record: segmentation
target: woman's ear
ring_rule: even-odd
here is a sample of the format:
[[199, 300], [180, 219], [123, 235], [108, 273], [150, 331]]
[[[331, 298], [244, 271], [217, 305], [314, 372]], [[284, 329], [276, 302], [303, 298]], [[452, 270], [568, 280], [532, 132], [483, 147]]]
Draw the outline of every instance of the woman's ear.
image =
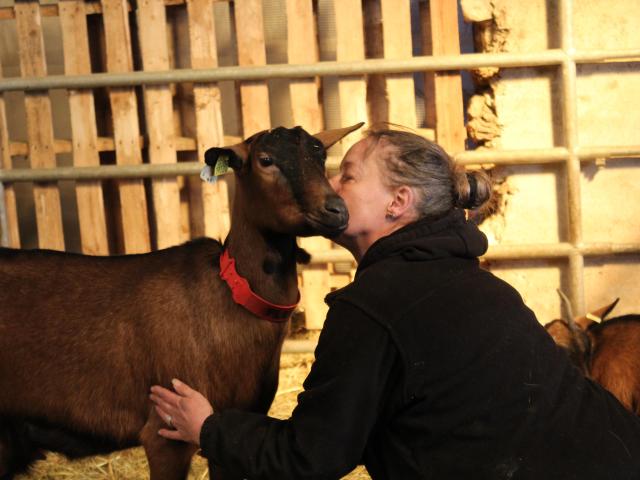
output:
[[416, 195], [413, 189], [405, 184], [395, 189], [392, 202], [387, 209], [387, 214], [395, 219], [409, 215], [413, 215], [415, 210]]

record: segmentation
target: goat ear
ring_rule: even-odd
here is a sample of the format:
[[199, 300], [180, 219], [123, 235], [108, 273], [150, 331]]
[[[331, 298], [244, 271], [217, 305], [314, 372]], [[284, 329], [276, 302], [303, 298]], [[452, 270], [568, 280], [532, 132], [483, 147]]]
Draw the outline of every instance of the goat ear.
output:
[[615, 301], [610, 304], [590, 312], [585, 316], [575, 320], [580, 325], [586, 324], [599, 323], [606, 320], [606, 318], [617, 304], [619, 301], [619, 297]]
[[242, 143], [234, 146], [221, 148], [217, 147], [211, 148], [205, 151], [205, 163], [212, 168], [214, 177], [225, 173], [229, 166], [230, 167], [236, 170], [242, 169], [242, 166], [248, 157], [248, 148]]
[[339, 141], [348, 134], [358, 129], [364, 125], [364, 121], [359, 123], [348, 127], [323, 131], [315, 134], [313, 136], [322, 142], [323, 145], [326, 149], [333, 145]]
[[614, 302], [593, 312], [592, 313], [592, 314], [597, 316], [603, 320], [604, 322], [606, 318], [616, 306], [620, 299], [616, 298]]
[[264, 130], [256, 133], [240, 143], [230, 146], [218, 148], [220, 147], [211, 148], [205, 151], [205, 163], [211, 167], [213, 171], [213, 175], [216, 176], [223, 174], [230, 167], [237, 171], [241, 170], [243, 166], [248, 160], [250, 151], [251, 144], [258, 138], [268, 130]]

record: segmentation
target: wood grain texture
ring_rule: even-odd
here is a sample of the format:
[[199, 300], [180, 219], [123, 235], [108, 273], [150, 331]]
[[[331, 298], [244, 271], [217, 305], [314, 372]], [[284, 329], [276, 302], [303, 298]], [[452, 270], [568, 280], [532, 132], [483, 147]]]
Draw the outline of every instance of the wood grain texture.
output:
[[[288, 37], [288, 60], [290, 64], [314, 63], [318, 61], [318, 50], [313, 8], [311, 0], [287, 0], [286, 5]], [[330, 290], [330, 275], [326, 265], [307, 265], [303, 270], [301, 276], [301, 303], [305, 313], [306, 327], [310, 329], [322, 329], [328, 308], [324, 302], [324, 298]], [[295, 79], [290, 82], [290, 89], [292, 112], [294, 124], [301, 126], [311, 133], [317, 133], [323, 129], [323, 116], [321, 106], [318, 99], [318, 87], [315, 79]], [[330, 248], [330, 241], [322, 237], [300, 238], [300, 245], [310, 252], [326, 250]]]
[[[395, 59], [410, 58], [412, 54], [412, 45], [410, 7], [410, 0], [380, 0], [381, 4], [384, 56], [388, 59]], [[413, 75], [409, 74], [394, 74], [386, 76], [386, 89], [388, 100], [388, 121], [414, 129], [417, 125], [416, 119], [415, 94]]]
[[[4, 184], [4, 197], [7, 222], [7, 230], [8, 246], [14, 248], [20, 248], [20, 240], [16, 199], [15, 190], [12, 184]], [[5, 102], [4, 95], [0, 94], [0, 169], [12, 169], [11, 153]], [[3, 76], [2, 67], [0, 63], [0, 80]]]
[[[129, 86], [109, 89], [109, 98], [112, 112], [116, 157], [116, 162], [121, 165], [133, 165], [142, 163], [142, 157], [139, 138], [140, 134], [135, 90]], [[119, 180], [118, 185], [120, 199], [124, 253], [139, 253], [149, 251], [151, 247], [144, 183], [140, 180]], [[132, 71], [133, 67], [127, 0], [102, 0], [103, 16], [105, 31], [106, 57], [107, 71], [120, 73]]]
[[[48, 90], [25, 93], [25, 108], [27, 120], [27, 132], [29, 144], [29, 160], [32, 168], [56, 167], [51, 106]], [[40, 8], [37, 1], [22, 1], [15, 4], [16, 22], [18, 36], [21, 72], [23, 77], [42, 77], [47, 75]], [[58, 250], [65, 250], [59, 189], [55, 182], [34, 184], [33, 190], [35, 205], [39, 247]]]
[[[464, 122], [462, 87], [461, 75], [459, 71], [444, 71], [435, 73], [434, 84], [435, 94], [436, 132], [436, 141], [451, 154], [465, 150], [466, 133]], [[429, 12], [432, 52], [434, 56], [441, 55], [456, 55], [460, 53], [457, 4], [456, 0], [429, 1]]]
[[[236, 0], [234, 4], [235, 12], [235, 20], [238, 55], [238, 64], [242, 66], [266, 65], [266, 54], [262, 0]], [[268, 89], [266, 81], [246, 81], [240, 83], [240, 92], [242, 119], [244, 137], [247, 138], [253, 134], [271, 127]]]
[[[172, 93], [170, 85], [144, 86], [144, 101], [146, 126], [149, 139], [148, 154], [150, 163], [155, 164], [177, 163]], [[171, 69], [167, 41], [167, 29], [166, 8], [163, 2], [156, 0], [139, 0], [137, 4], [138, 29], [143, 67], [144, 71], [161, 71]], [[164, 248], [181, 243], [181, 210], [177, 178], [159, 178], [151, 180], [153, 197], [153, 210], [155, 221], [157, 248]]]
[[[77, 181], [76, 188], [81, 244], [83, 253], [94, 255], [107, 255], [109, 251], [102, 186], [99, 181]], [[63, 41], [65, 71], [67, 75], [91, 74], [91, 70], [85, 2], [81, 0], [61, 0], [58, 5]], [[69, 90], [69, 103], [71, 119], [73, 154], [74, 166], [100, 166], [93, 90]]]
[[[207, 149], [225, 145], [223, 133], [220, 89], [214, 82], [204, 84], [195, 84], [193, 89], [196, 127], [197, 160], [204, 162], [204, 154]], [[218, 64], [214, 16], [211, 4], [208, 0], [187, 0], [189, 22], [190, 54], [192, 68], [216, 68]], [[227, 180], [221, 176], [215, 184], [202, 183], [199, 178], [190, 183], [192, 201], [201, 203], [204, 219], [204, 235], [223, 240], [228, 233], [230, 226], [230, 211]]]

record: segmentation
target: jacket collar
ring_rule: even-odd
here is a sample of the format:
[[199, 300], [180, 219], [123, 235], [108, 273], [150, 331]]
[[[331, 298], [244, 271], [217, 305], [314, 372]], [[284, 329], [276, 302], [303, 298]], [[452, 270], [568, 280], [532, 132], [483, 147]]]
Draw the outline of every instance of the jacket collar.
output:
[[371, 265], [386, 257], [401, 254], [408, 260], [430, 260], [447, 257], [475, 258], [484, 254], [488, 246], [487, 238], [474, 223], [466, 220], [463, 210], [455, 209], [443, 216], [436, 219], [428, 218], [421, 219], [405, 226], [389, 235], [377, 240], [366, 252], [358, 266], [356, 276]]

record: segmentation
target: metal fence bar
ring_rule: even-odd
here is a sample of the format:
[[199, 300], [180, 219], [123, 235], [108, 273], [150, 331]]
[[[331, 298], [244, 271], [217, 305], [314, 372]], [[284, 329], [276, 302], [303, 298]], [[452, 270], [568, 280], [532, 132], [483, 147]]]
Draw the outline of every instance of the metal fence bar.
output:
[[[492, 245], [482, 258], [486, 260], [524, 260], [547, 259], [566, 259], [576, 255], [594, 257], [608, 255], [633, 254], [640, 254], [640, 243], [625, 244], [607, 243], [589, 243], [579, 246], [575, 246], [568, 242], [562, 242], [557, 244], [528, 244], [506, 245]], [[314, 252], [311, 256], [311, 264], [353, 262], [353, 257], [347, 250], [340, 248], [321, 252]]]
[[[127, 73], [97, 73], [89, 75], [52, 75], [45, 77], [18, 77], [4, 78], [0, 83], [0, 92], [9, 91], [27, 91], [53, 89], [69, 89], [126, 86], [151, 85], [186, 82], [214, 82], [226, 80], [261, 80], [277, 78], [298, 78], [333, 75], [348, 75], [405, 73], [423, 71], [454, 70], [465, 70], [483, 67], [498, 67], [502, 68], [548, 66], [560, 65], [567, 60], [572, 61], [572, 56], [560, 49], [552, 49], [541, 52], [523, 53], [480, 53], [440, 56], [419, 56], [403, 59], [371, 59], [349, 62], [321, 62], [314, 64], [279, 64], [260, 66], [230, 66], [211, 69], [176, 69], [156, 72], [150, 71], [139, 71]], [[640, 49], [578, 52], [572, 55], [584, 59], [583, 63], [593, 63], [619, 61], [640, 61]]]
[[[573, 0], [564, 0], [560, 1], [559, 18], [561, 37], [561, 48], [567, 54], [560, 68], [561, 81], [562, 117], [564, 143], [569, 155], [566, 161], [567, 194], [568, 210], [568, 231], [570, 243], [575, 246], [581, 245], [583, 240], [580, 183], [580, 160], [577, 154], [578, 144], [577, 119], [576, 64], [573, 58], [574, 53], [573, 24]], [[569, 257], [569, 268], [570, 298], [574, 311], [578, 315], [584, 314], [585, 310], [584, 283], [584, 258], [581, 252], [574, 250]]]
[[198, 175], [202, 169], [205, 163], [197, 162], [180, 162], [171, 164], [110, 165], [105, 165], [98, 167], [65, 167], [30, 169], [16, 169], [0, 171], [0, 182], [21, 182], [34, 181], [39, 182], [65, 180], [102, 180], [106, 179], [172, 177], [183, 175]]
[[[60, 167], [52, 168], [0, 170], [0, 181], [5, 183], [18, 182], [72, 180], [87, 180], [119, 178], [143, 178], [166, 177], [185, 175], [198, 175], [204, 164], [200, 162], [181, 162], [174, 164], [157, 165], [153, 164], [131, 165], [105, 165], [97, 167]], [[564, 146], [545, 149], [515, 150], [481, 150], [460, 152], [454, 155], [455, 160], [463, 165], [488, 163], [502, 165], [544, 164], [565, 162], [569, 157], [569, 151]], [[582, 162], [600, 158], [607, 158], [613, 161], [625, 158], [640, 157], [640, 146], [579, 147], [576, 151], [576, 155]], [[337, 169], [341, 160], [340, 156], [330, 156], [327, 161], [327, 169]]]
[[568, 150], [563, 147], [556, 147], [552, 148], [513, 150], [482, 150], [464, 151], [453, 154], [453, 157], [456, 162], [465, 165], [483, 163], [488, 163], [508, 165], [519, 164], [532, 164], [555, 163], [565, 161], [568, 156]]

